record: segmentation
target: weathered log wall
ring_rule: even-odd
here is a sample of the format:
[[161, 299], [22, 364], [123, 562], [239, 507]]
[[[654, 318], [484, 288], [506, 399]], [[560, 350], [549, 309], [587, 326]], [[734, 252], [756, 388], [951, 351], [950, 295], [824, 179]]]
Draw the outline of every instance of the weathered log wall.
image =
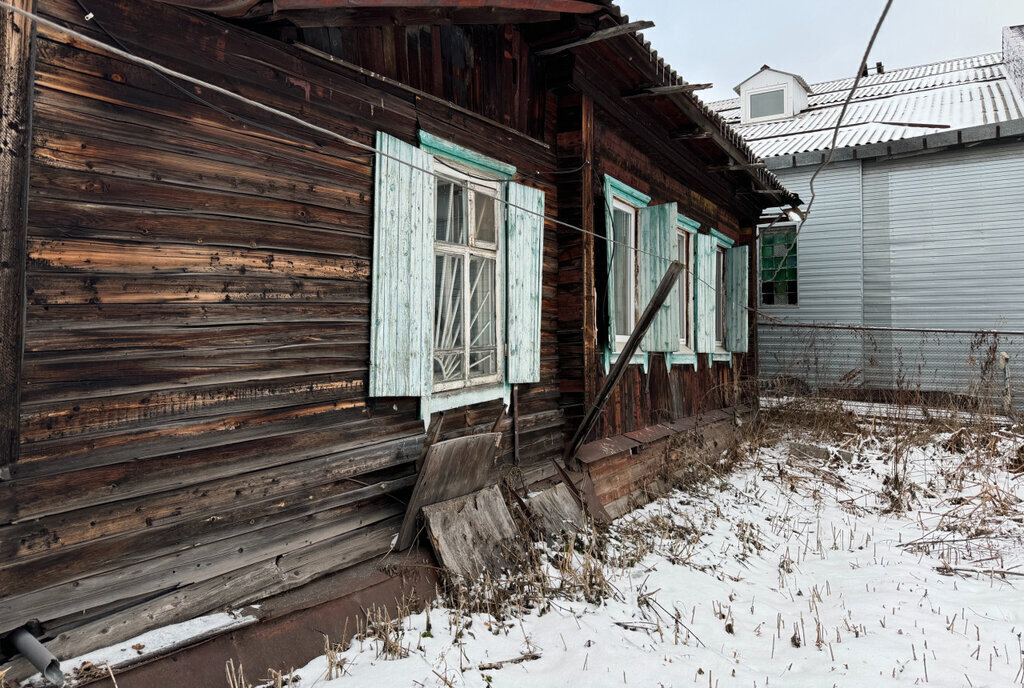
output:
[[[0, 494], [0, 634], [34, 617], [50, 637], [98, 619], [142, 613], [173, 592], [176, 619], [280, 591], [385, 552], [396, 529], [424, 435], [416, 399], [367, 399], [373, 163], [358, 150], [312, 140], [307, 131], [205, 91], [200, 96], [238, 116], [233, 119], [197, 102], [151, 71], [82, 45], [53, 30], [40, 31], [31, 171], [20, 454]], [[104, 41], [97, 21], [131, 50], [369, 144], [378, 128], [413, 142], [418, 127], [528, 170], [551, 169], [556, 160], [546, 144], [466, 112], [202, 15], [143, 0], [89, 0], [96, 19], [88, 23], [72, 0], [42, 0], [40, 11]], [[541, 382], [519, 389], [520, 456], [528, 469], [559, 453], [563, 419], [557, 401], [555, 330], [555, 232], [550, 226], [545, 241]], [[447, 413], [445, 437], [490, 428], [500, 405], [493, 403]], [[558, 212], [554, 187], [540, 180], [550, 213]], [[502, 459], [511, 461], [510, 420], [505, 420]]]
[[[678, 202], [679, 212], [717, 229], [743, 244], [752, 241], [751, 225], [743, 226], [736, 209], [711, 201], [690, 186], [702, 179], [688, 178], [674, 169], [661, 150], [653, 150], [611, 113], [594, 103], [585, 89], [582, 94], [575, 93], [562, 97], [565, 105], [558, 115], [558, 142], [563, 167], [589, 161], [589, 176], [564, 180], [558, 189], [562, 206], [578, 222], [601, 237], [605, 236], [602, 180], [605, 173], [652, 197], [652, 204]], [[559, 307], [562, 403], [570, 426], [580, 418], [603, 378], [599, 364], [607, 335], [607, 293], [606, 248], [603, 239], [584, 236], [570, 230], [560, 231]], [[628, 367], [590, 439], [613, 436], [709, 410], [722, 408], [740, 400], [738, 392], [749, 393], [750, 357], [742, 354], [735, 356], [735, 370], [726, 362], [711, 362], [709, 355], [698, 355], [698, 367], [674, 365], [668, 370], [660, 354], [651, 354], [647, 374], [637, 365]]]

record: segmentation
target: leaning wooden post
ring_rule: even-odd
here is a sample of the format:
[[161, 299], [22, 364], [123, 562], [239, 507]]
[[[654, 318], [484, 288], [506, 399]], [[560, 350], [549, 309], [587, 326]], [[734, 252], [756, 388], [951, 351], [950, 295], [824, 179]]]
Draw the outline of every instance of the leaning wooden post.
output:
[[[32, 114], [32, 96], [35, 56], [35, 28], [30, 20], [9, 10], [1, 10], [0, 15], [0, 145], [0, 480], [11, 478], [11, 467], [19, 455], [20, 383], [24, 332], [25, 254], [27, 227], [28, 179]], [[35, 0], [8, 0], [19, 9], [35, 12]]]
[[567, 446], [563, 458], [563, 464], [570, 469], [574, 468], [574, 461], [576, 454], [598, 419], [602, 410], [624, 373], [632, 357], [661, 307], [666, 300], [685, 266], [677, 261], [672, 261], [623, 348], [617, 355], [616, 360], [597, 395], [594, 403], [586, 415]]

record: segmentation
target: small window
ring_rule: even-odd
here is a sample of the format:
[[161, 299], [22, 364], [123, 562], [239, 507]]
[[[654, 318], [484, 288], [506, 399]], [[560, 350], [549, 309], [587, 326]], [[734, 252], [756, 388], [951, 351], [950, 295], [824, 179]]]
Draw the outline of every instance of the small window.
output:
[[754, 119], [762, 118], [784, 114], [785, 110], [785, 88], [757, 93], [753, 93], [749, 95], [748, 109], [748, 119]]
[[714, 341], [716, 350], [724, 350], [724, 344], [726, 340], [726, 300], [725, 267], [726, 250], [723, 246], [719, 245], [715, 253], [715, 337]]
[[693, 317], [691, 293], [692, 288], [691, 281], [693, 270], [692, 259], [693, 245], [691, 234], [686, 231], [679, 231], [677, 249], [678, 253], [677, 260], [685, 266], [684, 270], [677, 283], [677, 294], [680, 315], [679, 320], [680, 328], [679, 332], [680, 346], [679, 351], [688, 353], [693, 351]]
[[435, 392], [500, 381], [502, 377], [501, 289], [502, 281], [498, 239], [500, 235], [497, 219], [500, 215], [497, 205], [498, 186], [465, 179], [453, 172], [451, 178], [438, 178], [436, 185], [436, 225], [434, 247], [434, 325], [433, 380]]
[[762, 305], [797, 305], [798, 290], [797, 285], [797, 260], [796, 225], [777, 226], [762, 235], [760, 248], [761, 300]]
[[636, 308], [636, 225], [637, 211], [634, 207], [615, 199], [612, 211], [613, 228], [612, 261], [612, 284], [610, 288], [615, 318], [615, 349], [619, 350], [628, 339], [635, 326], [637, 317]]

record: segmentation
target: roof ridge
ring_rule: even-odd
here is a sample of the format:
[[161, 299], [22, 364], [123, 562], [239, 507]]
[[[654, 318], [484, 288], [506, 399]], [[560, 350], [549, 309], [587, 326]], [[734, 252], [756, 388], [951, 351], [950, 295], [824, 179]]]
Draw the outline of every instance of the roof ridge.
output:
[[[1000, 58], [998, 64], [1002, 64], [1002, 50], [964, 56], [914, 65], [910, 65], [886, 70], [883, 75], [893, 74], [898, 72], [954, 62], [988, 57], [999, 54]], [[836, 82], [852, 80], [854, 76], [845, 76], [818, 82], [812, 83], [812, 87]], [[812, 95], [819, 95], [832, 91], [815, 91]], [[962, 69], [976, 69], [979, 67], [966, 67]], [[875, 77], [878, 73], [869, 75]], [[846, 90], [848, 89], [836, 89], [834, 90]]]

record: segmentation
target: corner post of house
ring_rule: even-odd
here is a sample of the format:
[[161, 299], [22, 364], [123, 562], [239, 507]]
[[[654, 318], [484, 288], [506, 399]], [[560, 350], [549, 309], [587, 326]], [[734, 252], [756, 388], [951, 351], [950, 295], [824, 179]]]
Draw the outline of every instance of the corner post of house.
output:
[[[20, 440], [20, 388], [25, 322], [25, 284], [29, 166], [31, 147], [32, 109], [36, 35], [34, 23], [24, 16], [7, 9], [0, 10], [0, 147], [0, 480], [11, 478], [11, 469], [18, 456]], [[9, 0], [18, 9], [35, 12], [36, 0]]]
[[584, 362], [584, 398], [586, 408], [593, 404], [600, 386], [601, 363], [597, 346], [597, 297], [595, 275], [595, 217], [597, 210], [595, 203], [595, 189], [597, 177], [594, 167], [596, 158], [594, 104], [592, 97], [583, 92], [581, 106], [581, 128], [583, 168], [582, 173], [582, 225], [585, 232], [582, 237], [583, 324]]

